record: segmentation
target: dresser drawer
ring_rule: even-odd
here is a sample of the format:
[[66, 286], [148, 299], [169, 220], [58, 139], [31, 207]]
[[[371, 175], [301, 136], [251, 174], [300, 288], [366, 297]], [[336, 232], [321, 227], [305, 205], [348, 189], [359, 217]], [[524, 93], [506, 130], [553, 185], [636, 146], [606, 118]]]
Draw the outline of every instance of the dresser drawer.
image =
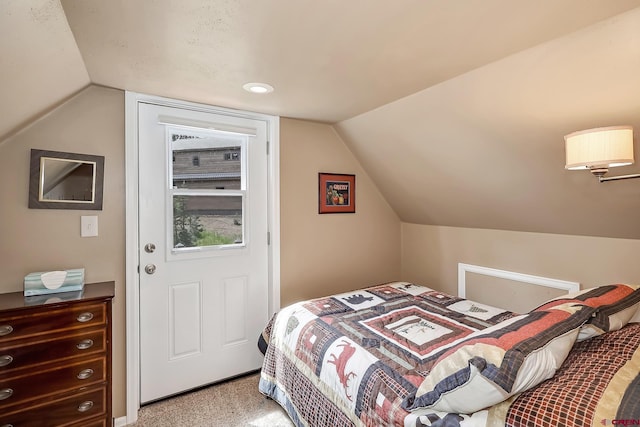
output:
[[11, 406], [29, 401], [42, 399], [47, 396], [99, 384], [107, 380], [106, 358], [102, 357], [65, 365], [61, 367], [29, 374], [26, 370], [23, 375], [11, 376], [3, 375], [0, 379], [0, 412]]
[[69, 330], [106, 324], [107, 302], [90, 304], [78, 304], [65, 308], [53, 309], [49, 311], [39, 310], [21, 310], [13, 315], [5, 313], [0, 317], [0, 346], [14, 340], [44, 334], [51, 334], [61, 330]]
[[79, 423], [76, 423], [68, 425], [68, 427], [112, 427], [113, 423], [110, 419], [109, 422], [108, 422], [106, 417], [102, 416], [103, 417], [93, 420], [84, 420]]
[[55, 339], [48, 339], [44, 336], [37, 339], [33, 339], [26, 342], [22, 341], [11, 341], [10, 343], [0, 344], [0, 378], [4, 374], [20, 369], [33, 367], [37, 365], [52, 363], [58, 363], [62, 360], [69, 358], [86, 356], [105, 352], [108, 346], [105, 328], [86, 332], [80, 332]]
[[107, 416], [107, 391], [105, 386], [96, 389], [83, 391], [74, 395], [49, 401], [44, 403], [16, 409], [11, 412], [0, 411], [0, 426], [9, 425], [16, 427], [36, 427], [101, 425], [95, 421], [98, 416]]

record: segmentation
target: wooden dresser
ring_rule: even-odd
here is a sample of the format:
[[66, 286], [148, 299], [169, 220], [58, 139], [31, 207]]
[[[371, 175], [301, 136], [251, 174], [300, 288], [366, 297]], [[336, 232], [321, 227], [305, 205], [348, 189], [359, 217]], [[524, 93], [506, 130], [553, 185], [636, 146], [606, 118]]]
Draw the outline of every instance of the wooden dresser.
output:
[[107, 427], [112, 426], [111, 403], [111, 361], [112, 299], [114, 295], [114, 282], [86, 284], [83, 291], [31, 297], [24, 297], [22, 292], [0, 294], [0, 427], [44, 426]]

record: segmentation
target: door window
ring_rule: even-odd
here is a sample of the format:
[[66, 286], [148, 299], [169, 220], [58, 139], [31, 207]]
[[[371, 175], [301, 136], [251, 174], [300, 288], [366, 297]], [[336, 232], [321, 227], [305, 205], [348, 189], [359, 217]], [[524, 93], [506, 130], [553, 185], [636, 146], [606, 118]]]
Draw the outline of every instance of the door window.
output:
[[168, 194], [171, 198], [171, 245], [173, 253], [211, 248], [231, 248], [245, 245], [244, 219], [246, 202], [246, 136], [229, 134], [225, 132], [187, 130], [167, 126], [167, 137], [170, 149], [169, 186]]

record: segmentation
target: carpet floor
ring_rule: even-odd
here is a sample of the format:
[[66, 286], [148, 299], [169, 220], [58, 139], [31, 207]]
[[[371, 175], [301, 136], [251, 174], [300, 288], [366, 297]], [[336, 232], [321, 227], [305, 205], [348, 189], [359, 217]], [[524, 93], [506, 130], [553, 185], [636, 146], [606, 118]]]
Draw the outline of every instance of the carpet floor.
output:
[[165, 426], [182, 427], [293, 427], [294, 425], [280, 406], [272, 400], [267, 398], [258, 391], [259, 374], [251, 374], [246, 376], [231, 380], [147, 405], [140, 409], [137, 422], [128, 426], [135, 427], [161, 427]]

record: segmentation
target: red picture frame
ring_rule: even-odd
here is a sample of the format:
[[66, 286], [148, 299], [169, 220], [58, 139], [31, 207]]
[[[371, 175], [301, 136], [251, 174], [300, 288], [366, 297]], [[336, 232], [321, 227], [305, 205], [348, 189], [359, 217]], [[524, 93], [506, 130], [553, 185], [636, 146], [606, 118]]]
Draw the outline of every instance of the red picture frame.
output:
[[355, 213], [356, 191], [355, 175], [351, 174], [319, 173], [319, 194], [319, 214], [336, 213]]

